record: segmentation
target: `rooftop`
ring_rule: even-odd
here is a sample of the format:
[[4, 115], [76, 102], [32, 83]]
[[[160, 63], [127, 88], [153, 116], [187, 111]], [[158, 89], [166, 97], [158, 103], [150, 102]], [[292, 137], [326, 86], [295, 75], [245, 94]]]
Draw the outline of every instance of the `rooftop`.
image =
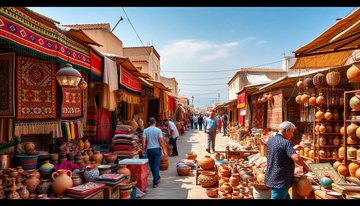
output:
[[63, 26], [77, 28], [84, 30], [98, 29], [102, 29], [105, 28], [109, 30], [110, 30], [110, 24], [108, 23], [100, 23], [96, 24], [81, 24], [65, 25], [61, 25]]

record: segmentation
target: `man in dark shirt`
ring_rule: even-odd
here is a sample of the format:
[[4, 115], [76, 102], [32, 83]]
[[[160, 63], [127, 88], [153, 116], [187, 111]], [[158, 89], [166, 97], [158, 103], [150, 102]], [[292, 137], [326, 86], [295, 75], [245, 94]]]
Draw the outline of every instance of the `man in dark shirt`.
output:
[[279, 125], [279, 133], [273, 137], [268, 140], [267, 145], [267, 165], [264, 184], [272, 188], [271, 199], [291, 199], [288, 193], [288, 189], [293, 185], [294, 179], [294, 175], [295, 163], [303, 167], [304, 173], [306, 173], [310, 170], [308, 166], [296, 152], [295, 150], [301, 149], [301, 146], [298, 145], [294, 147], [292, 145], [289, 141], [293, 136], [294, 130], [296, 128], [294, 124], [288, 121], [285, 121]]
[[224, 133], [223, 136], [226, 136], [227, 132], [226, 127], [227, 129], [227, 124], [228, 118], [225, 112], [223, 112], [222, 122], [223, 132]]
[[199, 131], [202, 131], [203, 118], [201, 114], [200, 114], [198, 118]]

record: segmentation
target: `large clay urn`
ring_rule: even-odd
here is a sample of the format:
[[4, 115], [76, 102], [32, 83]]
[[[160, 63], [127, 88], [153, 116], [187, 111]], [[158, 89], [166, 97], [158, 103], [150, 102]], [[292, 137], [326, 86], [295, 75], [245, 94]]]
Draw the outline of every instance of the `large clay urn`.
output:
[[77, 145], [78, 147], [79, 152], [80, 151], [84, 150], [84, 146], [85, 146], [83, 141], [80, 139]]
[[312, 106], [316, 106], [317, 105], [316, 100], [316, 98], [315, 93], [312, 93], [312, 95], [309, 99], [308, 103]]
[[[218, 176], [214, 173], [216, 172], [208, 171], [202, 171], [200, 175], [198, 176], [198, 180], [201, 186], [204, 187], [211, 187], [215, 185], [218, 181]], [[226, 183], [225, 181], [224, 185]]]
[[313, 77], [313, 83], [315, 87], [315, 88], [319, 88], [319, 87], [327, 85], [326, 84], [326, 79], [325, 75], [319, 72]]
[[302, 175], [298, 181], [297, 180], [296, 186], [295, 188], [298, 194], [303, 197], [306, 197], [310, 195], [312, 191], [312, 185], [310, 181], [308, 180], [306, 175]]
[[326, 100], [322, 93], [319, 93], [319, 95], [316, 99], [316, 103], [319, 105], [321, 105], [325, 104]]
[[356, 170], [360, 168], [360, 165], [354, 162], [351, 162], [350, 164], [349, 162], [348, 169], [351, 177], [356, 177]]
[[131, 176], [131, 172], [130, 171], [126, 166], [127, 165], [119, 165], [120, 167], [117, 171], [118, 174], [123, 174], [125, 178], [124, 181], [130, 181]]
[[28, 190], [30, 194], [32, 194], [36, 193], [36, 191], [37, 187], [40, 182], [40, 180], [34, 175], [36, 174], [29, 174], [29, 178], [24, 182], [24, 184], [27, 188], [27, 190]]
[[100, 151], [96, 151], [94, 155], [92, 156], [92, 160], [96, 162], [94, 163], [102, 164], [104, 156], [103, 158], [103, 154], [100, 153]]
[[215, 160], [211, 157], [209, 155], [205, 155], [204, 157], [200, 159], [199, 164], [199, 166], [203, 169], [207, 170], [208, 169], [212, 169], [215, 165]]
[[[58, 197], [64, 197], [66, 194], [66, 189], [73, 186], [73, 182], [71, 176], [72, 176], [72, 172], [69, 170], [64, 169], [60, 169], [56, 172], [52, 173], [51, 177], [53, 181], [52, 185], [52, 189], [53, 191], [57, 196]], [[69, 173], [70, 173], [70, 175], [66, 174]]]
[[135, 120], [135, 118], [132, 118], [130, 122], [129, 121], [129, 125], [134, 129], [132, 130], [136, 131], [138, 127], [138, 124]]
[[352, 97], [349, 101], [349, 105], [352, 109], [352, 111], [360, 111], [360, 92], [354, 94], [356, 95]]
[[360, 80], [360, 61], [357, 61], [353, 63], [351, 67], [347, 70], [347, 77], [349, 80], [349, 82], [359, 82]]
[[84, 149], [86, 149], [90, 148], [90, 143], [87, 138], [86, 140], [85, 138], [84, 145]]
[[356, 135], [356, 131], [358, 127], [357, 122], [355, 121], [351, 121], [351, 123], [347, 128], [346, 130], [348, 135], [352, 137], [357, 137]]

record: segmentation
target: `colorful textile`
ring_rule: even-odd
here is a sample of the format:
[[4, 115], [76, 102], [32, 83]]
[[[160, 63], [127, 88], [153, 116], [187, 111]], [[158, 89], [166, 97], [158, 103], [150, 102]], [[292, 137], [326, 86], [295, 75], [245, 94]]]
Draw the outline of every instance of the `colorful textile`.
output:
[[0, 121], [0, 144], [5, 143], [9, 143], [13, 136], [13, 118], [1, 118]]
[[90, 49], [90, 68], [92, 73], [92, 77], [96, 78], [97, 79], [102, 79], [103, 77], [104, 65], [103, 61], [103, 57], [102, 57], [98, 54], [91, 48]]
[[247, 90], [242, 91], [238, 96], [237, 99], [237, 108], [241, 108], [245, 107], [246, 103], [247, 94]]
[[19, 51], [42, 58], [44, 58], [64, 65], [68, 62], [70, 62], [74, 68], [84, 70], [90, 73], [90, 51], [88, 46], [84, 43], [75, 39], [54, 25], [40, 18], [29, 10], [25, 8], [17, 7], [0, 7], [0, 40], [6, 43], [15, 50]]
[[49, 61], [18, 55], [17, 54], [16, 74], [17, 79], [16, 83], [17, 95], [17, 109], [16, 120], [36, 120], [53, 119], [57, 118], [56, 83], [55, 75], [56, 73], [56, 63]]
[[276, 129], [278, 129], [279, 125], [283, 122], [283, 110], [282, 112], [283, 106], [282, 108], [283, 100], [283, 88], [280, 88], [276, 90], [271, 92], [271, 93], [273, 96], [273, 100], [269, 101], [267, 101], [267, 107], [268, 105], [267, 112], [267, 128]]
[[4, 54], [0, 54], [0, 117], [14, 117], [15, 113], [14, 105], [15, 101], [14, 96], [14, 83], [15, 57], [15, 53], [6, 53]]
[[81, 117], [82, 115], [82, 92], [80, 89], [76, 88], [64, 88], [63, 86], [62, 91], [63, 98], [61, 108], [61, 118], [68, 118]]
[[120, 67], [119, 74], [119, 89], [121, 90], [121, 94], [119, 98], [119, 101], [124, 101], [128, 103], [135, 104], [136, 104], [140, 103], [141, 99], [140, 100], [141, 92], [141, 80], [137, 77], [133, 75], [125, 69], [122, 67]]
[[14, 136], [17, 137], [21, 137], [21, 135], [28, 134], [48, 134], [52, 133], [53, 134], [53, 138], [61, 137], [61, 130], [60, 125], [58, 120], [54, 120], [50, 121], [40, 121], [24, 122], [16, 121], [15, 124]]
[[[252, 127], [257, 128], [265, 128], [266, 125], [265, 124], [266, 105], [263, 103], [255, 103], [257, 104], [253, 104], [252, 111]], [[258, 99], [260, 95], [255, 95], [251, 98], [256, 100]]]
[[110, 116], [110, 112], [106, 109], [99, 107], [98, 121], [97, 128], [97, 136], [98, 140], [110, 140], [113, 136], [113, 131]]
[[54, 167], [54, 171], [56, 172], [60, 169], [64, 169], [69, 170], [73, 172], [76, 169], [82, 170], [82, 168], [76, 163], [72, 163], [68, 161], [64, 161], [64, 162]]

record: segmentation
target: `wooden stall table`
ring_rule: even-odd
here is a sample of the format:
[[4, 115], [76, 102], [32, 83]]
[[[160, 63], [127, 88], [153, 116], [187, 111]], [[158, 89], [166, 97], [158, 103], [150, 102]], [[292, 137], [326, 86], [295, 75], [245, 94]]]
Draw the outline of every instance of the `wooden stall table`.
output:
[[212, 169], [206, 169], [208, 170], [202, 169], [199, 165], [197, 161], [196, 164], [196, 185], [197, 185], [201, 184], [198, 182], [198, 176], [204, 171], [212, 171], [216, 173], [214, 174], [218, 176], [218, 172], [216, 164], [215, 165]]
[[252, 154], [259, 153], [259, 150], [238, 150], [234, 151], [226, 150], [225, 153], [225, 157], [229, 162], [229, 160], [232, 156], [234, 159], [238, 159], [243, 158], [244, 153], [248, 153]]
[[101, 189], [83, 198], [84, 199], [104, 199], [104, 188]]
[[113, 186], [105, 186], [104, 189], [104, 199], [120, 199], [119, 187], [120, 181], [119, 183]]

